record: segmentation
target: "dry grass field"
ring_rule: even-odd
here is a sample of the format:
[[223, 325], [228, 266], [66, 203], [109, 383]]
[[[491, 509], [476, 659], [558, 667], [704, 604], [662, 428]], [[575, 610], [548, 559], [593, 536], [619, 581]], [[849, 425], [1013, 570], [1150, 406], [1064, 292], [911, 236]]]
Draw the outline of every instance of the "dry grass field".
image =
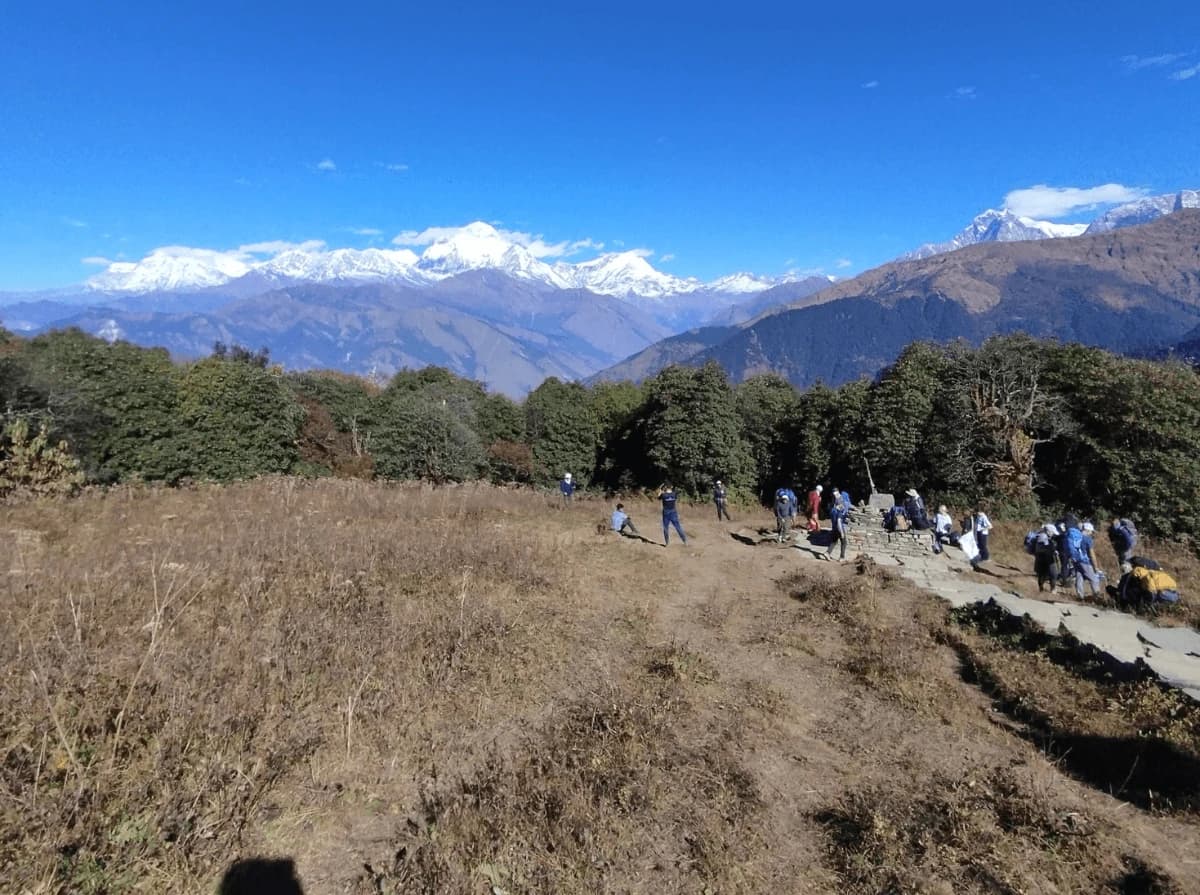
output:
[[682, 509], [690, 544], [658, 544], [655, 506], [627, 501], [649, 543], [597, 531], [610, 507], [585, 500], [566, 510], [539, 494], [475, 486], [438, 488], [285, 479], [180, 491], [131, 489], [0, 510], [0, 893], [215, 893], [227, 867], [256, 855], [290, 860], [307, 895], [326, 893], [968, 893], [1200, 893], [1200, 711], [1174, 693], [1099, 663], [1058, 639], [1008, 629], [983, 613], [958, 617], [870, 563], [810, 564], [790, 549], [731, 538], [769, 523], [757, 510], [719, 526], [708, 506]]

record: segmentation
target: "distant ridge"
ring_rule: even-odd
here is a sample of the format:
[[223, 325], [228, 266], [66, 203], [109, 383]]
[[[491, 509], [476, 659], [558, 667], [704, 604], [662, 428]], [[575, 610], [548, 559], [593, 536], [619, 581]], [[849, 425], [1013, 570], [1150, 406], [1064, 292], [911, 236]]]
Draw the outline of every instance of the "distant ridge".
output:
[[833, 384], [875, 374], [893, 360], [905, 345], [917, 339], [978, 341], [992, 334], [1019, 331], [1127, 352], [1174, 344], [1200, 324], [1200, 210], [1183, 209], [1143, 225], [1077, 237], [1021, 242], [979, 244], [921, 260], [894, 262], [799, 299], [723, 333], [715, 333], [685, 357], [683, 336], [652, 346], [597, 375], [603, 379], [644, 378], [660, 369], [659, 360], [697, 364], [713, 358], [737, 380], [762, 372], [777, 372], [801, 387], [820, 380]]

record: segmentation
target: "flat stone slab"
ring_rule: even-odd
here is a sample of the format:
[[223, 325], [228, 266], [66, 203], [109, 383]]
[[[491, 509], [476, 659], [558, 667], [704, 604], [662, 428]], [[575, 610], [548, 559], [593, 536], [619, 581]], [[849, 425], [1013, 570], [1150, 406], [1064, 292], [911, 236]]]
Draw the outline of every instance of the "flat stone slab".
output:
[[1047, 632], [1054, 635], [1058, 632], [1063, 617], [1061, 611], [1052, 604], [1040, 601], [1027, 599], [1011, 594], [1003, 594], [995, 598], [996, 603], [1002, 606], [1015, 616], [1020, 617], [1027, 616]]
[[1200, 632], [1187, 628], [1163, 628], [1143, 623], [1138, 628], [1138, 636], [1146, 642], [1162, 649], [1200, 658]]
[[1145, 660], [1147, 665], [1164, 681], [1182, 689], [1200, 691], [1200, 659], [1169, 651], [1151, 648], [1147, 648], [1149, 653]]
[[1061, 625], [1080, 641], [1091, 645], [1122, 662], [1132, 663], [1145, 658], [1150, 649], [1138, 636], [1139, 620], [1132, 616], [1082, 605], [1057, 603], [1052, 604], [1062, 612]]

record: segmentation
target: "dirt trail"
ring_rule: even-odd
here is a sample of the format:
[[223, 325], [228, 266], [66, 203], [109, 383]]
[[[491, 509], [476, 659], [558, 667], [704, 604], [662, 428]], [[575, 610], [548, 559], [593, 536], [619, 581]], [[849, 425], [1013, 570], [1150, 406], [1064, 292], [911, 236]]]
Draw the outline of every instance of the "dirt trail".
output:
[[[752, 547], [744, 541], [771, 527], [772, 518], [761, 512], [728, 524], [709, 520], [709, 513], [693, 507], [682, 519], [690, 539], [686, 548], [674, 539], [668, 548], [630, 541], [604, 545], [604, 553], [612, 549], [650, 553], [658, 570], [654, 621], [657, 640], [693, 651], [719, 672], [726, 699], [771, 705], [745, 756], [746, 764], [764, 785], [768, 836], [776, 842], [780, 879], [790, 875], [792, 891], [838, 891], [841, 885], [823, 860], [828, 838], [812, 817], [836, 803], [845, 792], [876, 784], [919, 788], [940, 775], [969, 774], [974, 767], [1026, 765], [1042, 787], [1064, 806], [1081, 808], [1119, 828], [1121, 839], [1142, 858], [1168, 868], [1183, 890], [1200, 892], [1200, 861], [1196, 860], [1197, 825], [1192, 818], [1148, 815], [1066, 776], [1033, 745], [1012, 733], [987, 696], [961, 678], [959, 659], [949, 647], [933, 643], [928, 631], [911, 629], [911, 618], [932, 600], [901, 581], [871, 600], [875, 617], [857, 620], [863, 627], [880, 626], [892, 649], [927, 651], [922, 694], [910, 700], [880, 691], [850, 673], [861, 632], [798, 611], [779, 583], [798, 572], [811, 579], [842, 583], [855, 577], [854, 562], [815, 563], [794, 549], [761, 540]], [[641, 522], [642, 532], [656, 538], [662, 533], [648, 519]], [[1142, 891], [1133, 876], [1129, 891]]]

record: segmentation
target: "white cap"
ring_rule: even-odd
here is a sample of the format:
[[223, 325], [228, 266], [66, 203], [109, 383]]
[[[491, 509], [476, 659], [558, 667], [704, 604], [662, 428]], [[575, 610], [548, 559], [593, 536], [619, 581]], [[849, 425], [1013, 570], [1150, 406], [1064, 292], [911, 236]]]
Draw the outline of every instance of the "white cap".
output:
[[816, 492], [818, 493], [822, 493], [823, 491], [823, 486], [819, 484], [817, 484], [815, 488]]
[[564, 478], [566, 481], [570, 481], [572, 477], [571, 472], [570, 474], [569, 472], [564, 474]]
[[1095, 529], [1093, 524], [1089, 522], [1085, 522], [1082, 526], [1082, 531], [1089, 533], [1093, 533]]

